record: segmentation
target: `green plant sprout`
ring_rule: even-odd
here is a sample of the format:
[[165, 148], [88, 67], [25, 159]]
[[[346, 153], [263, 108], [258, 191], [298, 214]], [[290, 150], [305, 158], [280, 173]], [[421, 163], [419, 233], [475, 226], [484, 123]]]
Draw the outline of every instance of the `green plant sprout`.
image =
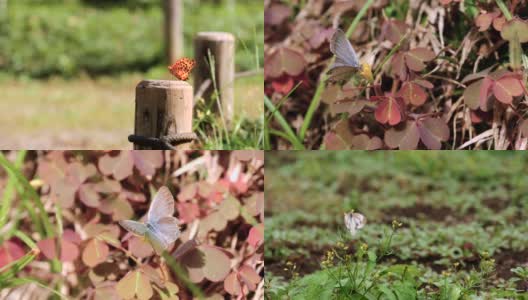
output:
[[[308, 152], [296, 152], [293, 161], [290, 153], [275, 153], [267, 155], [268, 175], [266, 192], [272, 200], [269, 217], [266, 221], [265, 241], [270, 241], [265, 250], [266, 276], [270, 286], [266, 291], [268, 299], [430, 299], [525, 299], [526, 254], [528, 242], [526, 216], [526, 168], [528, 161], [524, 155], [513, 152], [468, 153], [412, 152], [387, 153], [379, 152]], [[370, 219], [354, 236], [343, 224], [342, 212], [357, 208]]]

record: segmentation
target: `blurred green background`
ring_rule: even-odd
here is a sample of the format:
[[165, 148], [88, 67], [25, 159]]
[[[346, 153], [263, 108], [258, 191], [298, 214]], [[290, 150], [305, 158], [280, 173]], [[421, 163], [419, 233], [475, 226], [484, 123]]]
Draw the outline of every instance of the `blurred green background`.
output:
[[[85, 148], [130, 148], [125, 138], [133, 129], [134, 87], [142, 79], [171, 79], [164, 52], [162, 0], [0, 0], [0, 86], [2, 97], [0, 108], [0, 128], [9, 128], [10, 133], [0, 145], [4, 148]], [[259, 0], [240, 1], [232, 0], [186, 0], [184, 4], [184, 48], [186, 56], [193, 57], [193, 36], [200, 31], [230, 31], [236, 38], [236, 73], [249, 71], [254, 75], [237, 78], [235, 84], [236, 110], [239, 120], [238, 127], [246, 127], [253, 131], [262, 114], [262, 103], [253, 99], [261, 98], [263, 77], [260, 71], [263, 61], [263, 2]], [[236, 132], [246, 139], [239, 147], [251, 147], [251, 143], [255, 142], [251, 132]], [[222, 141], [212, 141], [204, 147], [222, 148]]]

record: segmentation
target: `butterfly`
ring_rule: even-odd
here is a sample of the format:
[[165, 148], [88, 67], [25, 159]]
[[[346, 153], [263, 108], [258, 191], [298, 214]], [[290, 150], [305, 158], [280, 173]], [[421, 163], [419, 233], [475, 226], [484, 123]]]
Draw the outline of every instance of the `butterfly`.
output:
[[192, 69], [195, 65], [195, 59], [185, 58], [186, 57], [178, 59], [173, 65], [172, 65], [168, 67], [169, 70], [171, 74], [175, 76], [178, 80], [183, 80], [183, 81], [187, 80]]
[[330, 40], [330, 50], [335, 56], [335, 60], [328, 73], [330, 82], [340, 82], [348, 80], [354, 74], [358, 72], [365, 78], [370, 81], [372, 81], [372, 72], [369, 64], [360, 64], [357, 55], [348, 39], [347, 39], [345, 34], [341, 29], [337, 29]]
[[163, 186], [158, 191], [154, 197], [148, 210], [146, 223], [129, 220], [118, 221], [120, 225], [129, 231], [137, 235], [145, 237], [159, 256], [165, 250], [180, 236], [179, 221], [178, 219], [172, 216], [174, 212], [174, 199], [169, 189]]
[[362, 214], [351, 211], [352, 212], [346, 213], [344, 214], [344, 218], [345, 224], [347, 228], [350, 232], [353, 237], [356, 234], [357, 230], [361, 228], [365, 225], [367, 220], [366, 219]]

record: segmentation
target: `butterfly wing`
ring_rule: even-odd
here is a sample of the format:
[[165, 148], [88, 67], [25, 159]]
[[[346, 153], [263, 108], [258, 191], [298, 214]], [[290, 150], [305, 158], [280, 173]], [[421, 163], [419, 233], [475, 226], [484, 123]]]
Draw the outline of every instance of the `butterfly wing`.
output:
[[179, 222], [177, 218], [171, 216], [169, 217], [164, 217], [157, 221], [153, 223], [149, 223], [148, 227], [152, 230], [147, 230], [146, 236], [153, 248], [159, 256], [165, 250], [180, 236]]
[[356, 234], [356, 225], [353, 219], [352, 214], [353, 213], [345, 213], [344, 216], [344, 221], [347, 228], [353, 236]]
[[363, 227], [366, 223], [366, 219], [363, 214], [357, 213], [353, 213], [352, 216], [353, 219], [356, 224], [356, 228], [359, 229]]
[[333, 35], [330, 42], [330, 50], [336, 57], [334, 64], [331, 68], [346, 66], [358, 68], [361, 67], [357, 56], [351, 44], [347, 38], [345, 34], [341, 29], [337, 29]]
[[178, 80], [185, 80], [187, 79], [184, 73], [184, 72], [181, 71], [181, 68], [178, 63], [176, 63], [168, 67], [169, 70], [171, 74], [175, 76]]
[[164, 217], [171, 216], [174, 214], [174, 199], [170, 191], [167, 187], [163, 186], [158, 191], [154, 197], [150, 206], [149, 210], [147, 214], [147, 219], [149, 223], [153, 224], [157, 223], [160, 219]]
[[143, 223], [135, 221], [129, 220], [123, 220], [119, 221], [120, 225], [129, 231], [135, 234], [143, 237], [148, 230], [147, 226]]
[[352, 235], [353, 236], [356, 234], [357, 230], [363, 227], [366, 223], [366, 219], [362, 214], [356, 213], [351, 213], [345, 213], [344, 216], [345, 225]]
[[326, 80], [331, 83], [343, 83], [349, 80], [358, 70], [357, 68], [346, 66], [342, 66], [338, 67], [335, 67], [331, 69], [326, 73], [330, 77]]
[[170, 216], [171, 217], [166, 217], [162, 218], [155, 224], [153, 224], [161, 235], [164, 240], [165, 241], [169, 244], [173, 243], [176, 239], [177, 240], [180, 235], [179, 221], [177, 218]]
[[158, 255], [162, 255], [163, 251], [167, 249], [170, 243], [167, 242], [159, 233], [160, 232], [156, 232], [153, 230], [148, 230], [145, 235], [147, 239], [152, 246], [155, 251]]
[[184, 57], [179, 59], [172, 65], [168, 67], [170, 73], [174, 75], [177, 79], [182, 80], [187, 80], [191, 71], [195, 64], [195, 62], [193, 59], [187, 58]]

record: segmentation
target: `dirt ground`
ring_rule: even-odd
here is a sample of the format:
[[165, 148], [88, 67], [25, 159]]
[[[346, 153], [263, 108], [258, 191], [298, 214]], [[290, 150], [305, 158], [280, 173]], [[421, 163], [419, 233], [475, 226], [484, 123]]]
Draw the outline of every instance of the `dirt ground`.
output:
[[[131, 74], [116, 78], [104, 77], [96, 79], [86, 78], [67, 80], [58, 78], [47, 80], [32, 80], [4, 79], [0, 80], [1, 99], [0, 104], [0, 149], [133, 149], [127, 138], [134, 131], [134, 111], [135, 85], [143, 79], [142, 74]], [[253, 120], [259, 118], [263, 110], [262, 98], [263, 88], [260, 80], [261, 76], [255, 76], [238, 79], [235, 88], [236, 110], [239, 115]]]

